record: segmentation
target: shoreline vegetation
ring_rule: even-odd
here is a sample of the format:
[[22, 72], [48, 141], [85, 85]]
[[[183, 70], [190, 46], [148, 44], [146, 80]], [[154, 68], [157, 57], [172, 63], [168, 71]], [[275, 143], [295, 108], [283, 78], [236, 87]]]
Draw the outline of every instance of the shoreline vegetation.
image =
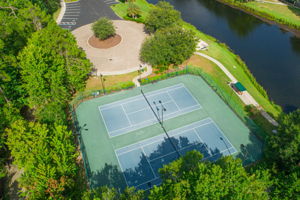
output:
[[[225, 44], [220, 42], [216, 39], [211, 36], [205, 34], [192, 25], [186, 22], [182, 21], [179, 25], [185, 28], [191, 30], [195, 32], [197, 37], [209, 44], [208, 50], [202, 52], [218, 60], [224, 64], [231, 73], [246, 87], [248, 91], [263, 108], [270, 114], [274, 117], [277, 118], [281, 112], [281, 107], [270, 101], [266, 91], [257, 82], [255, 78], [251, 73], [246, 65], [241, 59], [238, 55], [234, 54], [232, 50]], [[120, 17], [124, 19], [129, 20], [136, 21], [140, 23], [144, 23], [144, 20], [148, 13], [151, 8], [155, 6], [155, 5], [149, 3], [145, 0], [137, 0], [133, 3], [140, 7], [141, 12], [139, 18], [132, 18], [128, 17], [127, 13], [128, 3], [125, 2], [111, 6], [114, 12]], [[218, 81], [218, 84], [226, 91], [230, 92], [231, 90], [226, 81]], [[215, 80], [224, 79], [225, 74], [222, 71], [221, 73], [213, 74]], [[213, 71], [218, 71], [217, 66], [213, 66]], [[243, 104], [239, 101], [235, 102], [239, 105]]]
[[281, 29], [288, 31], [300, 37], [300, 7], [299, 9], [290, 5], [287, 4], [286, 6], [260, 2], [257, 1], [241, 2], [233, 0], [215, 0], [221, 3], [244, 12], [253, 16], [261, 20], [270, 24], [274, 24], [278, 25]]

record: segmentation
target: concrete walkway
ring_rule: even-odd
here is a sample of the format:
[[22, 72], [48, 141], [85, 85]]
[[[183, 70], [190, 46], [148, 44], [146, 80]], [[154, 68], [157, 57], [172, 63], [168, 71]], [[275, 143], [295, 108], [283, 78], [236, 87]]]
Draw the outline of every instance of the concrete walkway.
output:
[[138, 87], [140, 87], [140, 82], [138, 81], [140, 78], [144, 78], [152, 74], [152, 69], [151, 65], [147, 64], [142, 64], [143, 67], [141, 68], [146, 68], [147, 70], [140, 75], [139, 75], [132, 80], [134, 84]]
[[60, 0], [60, 4], [61, 8], [60, 12], [56, 20], [56, 23], [59, 24], [60, 24], [65, 13], [66, 9], [66, 5], [64, 0]]
[[[263, 110], [263, 109], [257, 102], [248, 92], [249, 91], [245, 91], [242, 95], [240, 95], [235, 92], [245, 105], [252, 105], [256, 107], [261, 113], [269, 122], [275, 126], [278, 126], [278, 123], [267, 113]], [[232, 84], [238, 82], [236, 78], [230, 73], [224, 65], [217, 60], [205, 54], [199, 52], [195, 52], [195, 54], [203, 57], [211, 61], [217, 65], [226, 75], [230, 80]]]
[[113, 47], [106, 49], [101, 49], [95, 48], [89, 45], [88, 41], [91, 36], [93, 36], [93, 33], [91, 29], [91, 24], [86, 25], [72, 31], [73, 34], [76, 38], [78, 46], [82, 48], [86, 53], [87, 58], [93, 63], [95, 69], [97, 69], [98, 76], [101, 72], [102, 75], [115, 75], [124, 74], [135, 71], [139, 70], [139, 66], [143, 64], [139, 58], [139, 54], [141, 46], [143, 42], [147, 35], [144, 31], [144, 25], [135, 22], [122, 20], [114, 20], [113, 22], [116, 29], [116, 33], [121, 36], [122, 39], [120, 43]]
[[265, 3], [273, 4], [278, 5], [283, 5], [287, 6], [287, 4], [280, 2], [269, 1], [261, 0], [256, 0], [256, 2]]

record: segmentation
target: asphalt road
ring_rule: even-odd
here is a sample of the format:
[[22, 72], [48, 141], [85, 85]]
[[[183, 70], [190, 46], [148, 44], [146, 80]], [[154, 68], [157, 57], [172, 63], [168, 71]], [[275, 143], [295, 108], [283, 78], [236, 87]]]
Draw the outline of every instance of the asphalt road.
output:
[[119, 3], [114, 0], [80, 0], [75, 2], [70, 3], [66, 3], [66, 11], [59, 25], [63, 28], [67, 29], [72, 31], [73, 30], [84, 25], [89, 24], [94, 22], [101, 17], [107, 17], [113, 20], [118, 19], [120, 19], [117, 15], [116, 16], [110, 7], [110, 5]]

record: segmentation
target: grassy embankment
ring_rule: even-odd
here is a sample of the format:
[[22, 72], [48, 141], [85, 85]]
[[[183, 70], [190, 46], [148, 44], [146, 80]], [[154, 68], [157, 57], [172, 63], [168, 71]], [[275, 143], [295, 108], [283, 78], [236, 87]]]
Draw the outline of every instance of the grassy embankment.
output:
[[53, 14], [52, 16], [55, 21], [56, 21], [56, 20], [58, 17], [61, 10], [60, 6]]
[[[300, 31], [300, 9], [298, 9], [294, 7], [286, 5], [278, 5], [269, 3], [257, 2], [253, 1], [247, 2], [242, 3], [234, 0], [216, 0], [225, 3], [232, 6], [237, 7], [247, 12], [252, 14], [277, 23], [280, 24], [284, 25], [290, 28], [296, 29]], [[271, 1], [274, 2], [279, 2], [281, 1], [276, 0]]]
[[[182, 26], [188, 29], [194, 30], [198, 37], [205, 41], [209, 44], [209, 50], [202, 52], [218, 60], [227, 67], [230, 72], [246, 87], [249, 92], [264, 109], [272, 115], [276, 117], [280, 113], [280, 109], [272, 103], [269, 100], [266, 93], [261, 86], [257, 83], [255, 79], [249, 71], [247, 67], [243, 61], [236, 55], [224, 44], [220, 43], [214, 38], [203, 33], [198, 30], [193, 26], [185, 22], [182, 22]], [[219, 87], [231, 94], [232, 92], [231, 88], [227, 84], [228, 79], [224, 73], [214, 64], [209, 62], [204, 58], [197, 56], [197, 60], [195, 64], [193, 60], [191, 65], [200, 67], [206, 72], [210, 74], [213, 79], [218, 83]], [[146, 2], [146, 0], [136, 0], [136, 4], [141, 8], [141, 16], [139, 20], [143, 22], [149, 11], [153, 5]], [[117, 15], [123, 18], [128, 18], [126, 11], [129, 3], [121, 3], [112, 6], [112, 8]], [[233, 95], [233, 99], [239, 107], [243, 105], [239, 98], [235, 95]], [[209, 63], [210, 69], [207, 68], [208, 64]]]

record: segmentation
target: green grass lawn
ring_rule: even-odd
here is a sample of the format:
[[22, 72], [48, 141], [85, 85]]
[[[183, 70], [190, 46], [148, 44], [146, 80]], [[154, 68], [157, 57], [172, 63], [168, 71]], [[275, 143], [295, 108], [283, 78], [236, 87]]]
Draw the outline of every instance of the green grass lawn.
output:
[[141, 16], [135, 20], [127, 16], [127, 10], [129, 3], [123, 3], [112, 5], [111, 7], [116, 14], [120, 17], [125, 19], [137, 21], [142, 22], [144, 22], [145, 19], [148, 14], [149, 11], [154, 5], [147, 3], [146, 0], [137, 0], [133, 3], [135, 4], [140, 8], [141, 12]]
[[55, 21], [58, 17], [61, 10], [61, 8], [58, 8], [53, 14], [53, 18]]
[[278, 5], [265, 3], [253, 2], [249, 2], [245, 4], [247, 5], [247, 6], [256, 10], [260, 12], [266, 13], [271, 16], [278, 20], [282, 21], [283, 23], [285, 22], [288, 24], [293, 24], [299, 27], [300, 29], [300, 9], [298, 9], [288, 6]]
[[[258, 2], [252, 1], [244, 3], [242, 3], [232, 0], [218, 0], [238, 7], [254, 14], [275, 22], [286, 25], [292, 28], [295, 28], [300, 30], [300, 9], [285, 5], [279, 5], [267, 3]], [[276, 1], [279, 2], [281, 1]]]
[[280, 110], [269, 101], [268, 97], [263, 96], [263, 95], [254, 84], [251, 80], [249, 76], [245, 71], [243, 65], [245, 65], [240, 59], [239, 57], [232, 52], [223, 44], [216, 41], [216, 39], [203, 33], [199, 31], [193, 26], [184, 22], [184, 27], [190, 29], [195, 30], [196, 34], [203, 40], [206, 41], [209, 45], [208, 51], [204, 51], [202, 52], [220, 61], [233, 75], [239, 81], [246, 87], [248, 91], [263, 108], [268, 112], [277, 117], [280, 113]]
[[[260, 89], [262, 87], [257, 84], [254, 77], [249, 73], [247, 73], [247, 68], [244, 62], [236, 55], [225, 45], [220, 43], [214, 38], [210, 36], [203, 33], [190, 24], [183, 22], [182, 25], [184, 28], [193, 30], [197, 36], [208, 43], [209, 47], [208, 51], [204, 51], [202, 52], [220, 61], [247, 89], [248, 91], [265, 110], [273, 116], [277, 117], [281, 111], [278, 107], [271, 103], [267, 96], [264, 96]], [[112, 6], [113, 10], [118, 16], [122, 17], [126, 16], [127, 3], [121, 3], [116, 5]], [[136, 2], [143, 10], [141, 19], [142, 18], [143, 20], [153, 5], [148, 3], [144, 0], [137, 0]], [[231, 92], [231, 90], [223, 79], [224, 73], [216, 73], [213, 77], [218, 84], [223, 86], [227, 92]], [[216, 72], [220, 71], [216, 65], [213, 65], [215, 69], [214, 71]], [[238, 97], [236, 101], [238, 104], [242, 104]]]

